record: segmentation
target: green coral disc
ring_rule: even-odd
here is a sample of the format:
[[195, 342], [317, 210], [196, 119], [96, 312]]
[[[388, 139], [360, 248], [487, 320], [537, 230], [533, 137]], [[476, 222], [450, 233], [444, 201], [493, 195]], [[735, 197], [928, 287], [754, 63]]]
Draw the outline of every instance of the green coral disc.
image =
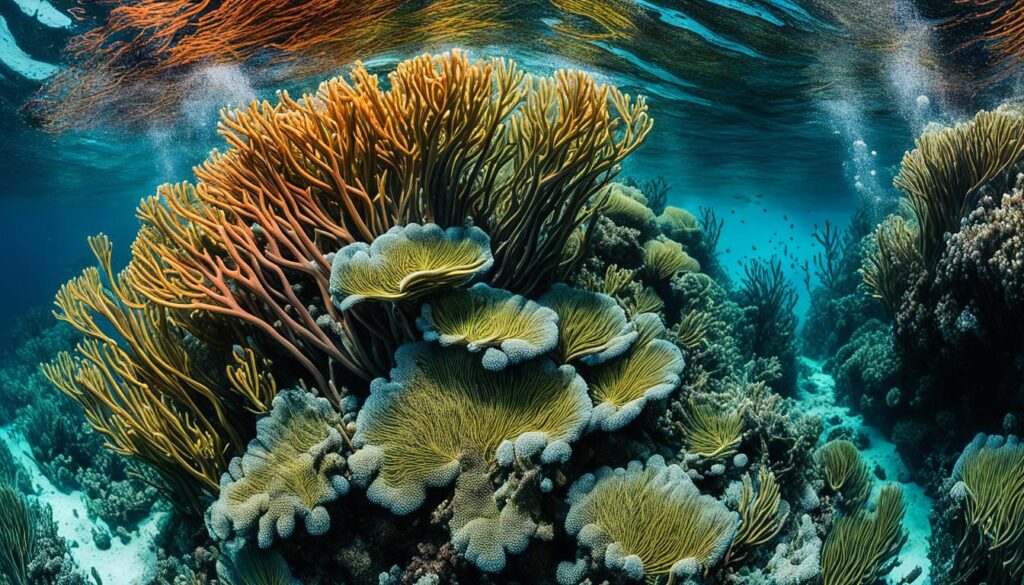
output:
[[439, 341], [443, 346], [464, 345], [471, 352], [483, 352], [482, 363], [486, 369], [500, 371], [509, 365], [523, 362], [554, 349], [558, 339], [557, 316], [554, 311], [518, 295], [480, 283], [467, 290], [461, 290], [442, 295], [423, 305], [417, 324], [427, 341]]
[[654, 321], [664, 333], [659, 317], [653, 314], [641, 314], [634, 319], [642, 339], [624, 356], [610, 362], [596, 366], [586, 374], [589, 390], [595, 406], [590, 427], [610, 431], [621, 428], [636, 418], [649, 401], [665, 398], [678, 387], [684, 364], [682, 353], [676, 345], [666, 340], [657, 338], [657, 328], [647, 324]]
[[653, 456], [644, 464], [638, 461], [631, 462], [626, 469], [603, 468], [594, 474], [583, 475], [569, 490], [568, 499], [571, 506], [565, 521], [566, 532], [577, 537], [580, 545], [590, 550], [596, 560], [602, 560], [609, 569], [622, 571], [635, 580], [645, 578], [649, 580], [672, 573], [679, 577], [692, 577], [714, 566], [722, 558], [736, 534], [740, 517], [717, 500], [700, 492], [683, 469], [676, 465], [666, 465], [661, 456]]
[[537, 301], [552, 309], [558, 316], [559, 338], [557, 350], [559, 358], [566, 363], [579, 360], [588, 365], [593, 365], [607, 361], [623, 354], [635, 341], [638, 335], [635, 324], [628, 320], [624, 311], [613, 298], [605, 294], [581, 290], [557, 283]]
[[268, 548], [276, 537], [287, 538], [293, 533], [297, 519], [303, 520], [307, 531], [314, 536], [325, 534], [330, 527], [330, 519], [324, 505], [347, 493], [350, 486], [342, 474], [345, 464], [342, 454], [343, 441], [337, 428], [342, 421], [325, 399], [316, 397], [302, 390], [293, 389], [280, 392], [274, 399], [270, 414], [257, 422], [257, 436], [248, 446], [245, 455], [232, 459], [227, 473], [222, 476], [220, 495], [207, 512], [207, 525], [212, 537], [221, 541], [250, 537], [255, 532], [260, 548]]
[[543, 460], [563, 459], [568, 456], [569, 444], [581, 435], [590, 419], [591, 405], [584, 382], [570, 366], [557, 367], [547, 359], [535, 360], [496, 372], [485, 369], [478, 358], [460, 348], [422, 342], [403, 345], [396, 353], [396, 366], [391, 373], [391, 381], [380, 377], [371, 383], [371, 393], [358, 415], [354, 443], [359, 450], [348, 459], [355, 483], [368, 486], [368, 498], [398, 514], [409, 514], [423, 503], [427, 487], [449, 485], [458, 473], [460, 456], [470, 450], [481, 454], [488, 463], [496, 462], [500, 445], [505, 457], [510, 449], [520, 458], [540, 454]]
[[357, 302], [367, 299], [383, 301], [403, 301], [413, 299], [428, 293], [465, 284], [488, 271], [493, 264], [489, 237], [479, 228], [452, 227], [444, 229], [434, 224], [411, 224], [392, 228], [369, 244], [359, 242], [344, 247], [334, 256], [330, 284], [330, 292], [334, 303], [342, 310], [347, 310]]

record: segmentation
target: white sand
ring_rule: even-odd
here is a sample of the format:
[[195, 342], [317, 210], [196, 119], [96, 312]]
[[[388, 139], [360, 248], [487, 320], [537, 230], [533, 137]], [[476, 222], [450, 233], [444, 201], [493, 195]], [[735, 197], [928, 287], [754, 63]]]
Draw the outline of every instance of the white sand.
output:
[[834, 427], [845, 426], [858, 430], [868, 436], [869, 446], [860, 452], [871, 469], [880, 467], [885, 473], [885, 481], [875, 482], [872, 498], [876, 496], [878, 491], [885, 482], [898, 482], [902, 484], [907, 508], [903, 527], [910, 535], [899, 555], [899, 563], [888, 576], [889, 583], [895, 583], [919, 566], [923, 574], [914, 581], [914, 585], [930, 585], [930, 562], [928, 558], [928, 540], [931, 534], [929, 515], [933, 502], [920, 485], [910, 480], [910, 473], [898, 455], [895, 444], [891, 443], [878, 429], [864, 424], [861, 416], [851, 414], [848, 408], [837, 404], [834, 392], [835, 383], [831, 376], [821, 371], [821, 363], [806, 358], [800, 358], [803, 365], [811, 371], [808, 379], [814, 387], [812, 391], [800, 390], [798, 398], [804, 411], [809, 414], [820, 416], [824, 424], [823, 439]]
[[[58, 490], [42, 473], [22, 435], [9, 426], [0, 427], [0, 437], [20, 464], [29, 474], [37, 492], [33, 497], [41, 503], [50, 505], [60, 534], [70, 542], [77, 542], [78, 546], [70, 549], [70, 554], [85, 574], [91, 576], [93, 568], [101, 578], [104, 585], [130, 585], [141, 582], [148, 572], [155, 567], [156, 557], [153, 541], [167, 512], [156, 512], [146, 519], [131, 533], [131, 541], [126, 545], [121, 542], [106, 523], [100, 519], [88, 519], [84, 494], [80, 491], [65, 493]], [[91, 532], [92, 526], [99, 526], [111, 533], [111, 547], [104, 551], [96, 548]]]

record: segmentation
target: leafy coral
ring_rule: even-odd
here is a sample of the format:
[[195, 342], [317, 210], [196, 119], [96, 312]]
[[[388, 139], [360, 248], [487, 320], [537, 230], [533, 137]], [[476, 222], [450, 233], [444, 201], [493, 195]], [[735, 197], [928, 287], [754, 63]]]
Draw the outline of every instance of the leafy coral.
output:
[[478, 359], [460, 348], [443, 348], [433, 343], [409, 343], [398, 349], [390, 381], [381, 377], [371, 384], [370, 395], [359, 413], [353, 443], [359, 449], [348, 459], [355, 483], [368, 487], [367, 497], [397, 514], [408, 514], [420, 506], [426, 497], [426, 488], [449, 485], [459, 472], [459, 457], [466, 452], [477, 452], [488, 462], [497, 461], [500, 449], [513, 449], [516, 456], [525, 457], [539, 453], [545, 462], [566, 457], [569, 444], [578, 438], [588, 423], [592, 406], [584, 383], [571, 366], [557, 367], [548, 360], [535, 360], [494, 373], [484, 368]]
[[740, 412], [724, 412], [712, 404], [691, 399], [689, 407], [683, 411], [683, 420], [679, 425], [688, 447], [688, 452], [709, 460], [721, 459], [734, 454], [742, 439], [743, 418]]
[[680, 271], [693, 272], [700, 272], [700, 266], [698, 262], [689, 256], [680, 244], [674, 241], [650, 240], [644, 246], [644, 266], [646, 271], [656, 281], [669, 279]]
[[688, 251], [694, 249], [700, 242], [703, 232], [696, 216], [684, 209], [668, 205], [657, 219], [658, 227], [665, 236], [685, 246]]
[[818, 448], [817, 457], [823, 468], [829, 486], [832, 491], [841, 494], [845, 505], [851, 510], [859, 508], [865, 503], [871, 491], [872, 483], [870, 472], [859, 451], [849, 440], [835, 439]]
[[347, 245], [335, 255], [331, 271], [330, 292], [335, 305], [342, 311], [348, 310], [356, 303], [366, 299], [392, 302], [409, 301], [430, 293], [465, 284], [488, 271], [493, 265], [489, 237], [477, 227], [466, 228], [452, 227], [444, 229], [434, 224], [413, 224], [397, 226], [374, 239], [370, 245], [360, 242]]
[[906, 505], [904, 501], [902, 489], [899, 484], [891, 483], [883, 487], [878, 496], [877, 509], [873, 514], [862, 510], [838, 519], [825, 541], [821, 555], [822, 585], [870, 585], [875, 583], [891, 569], [899, 552], [908, 537], [902, 527]]
[[257, 435], [242, 457], [233, 459], [222, 479], [220, 495], [209, 509], [207, 522], [211, 535], [223, 541], [237, 537], [248, 538], [255, 535], [260, 548], [268, 548], [276, 537], [287, 538], [293, 534], [297, 520], [302, 520], [307, 531], [313, 535], [323, 535], [330, 528], [330, 518], [324, 506], [348, 492], [349, 485], [342, 473], [345, 464], [343, 435], [339, 432], [340, 418], [325, 399], [317, 398], [302, 390], [286, 390], [277, 394], [269, 415], [257, 422]]
[[434, 298], [423, 305], [417, 324], [427, 341], [439, 341], [443, 346], [464, 345], [471, 352], [483, 352], [482, 363], [488, 370], [498, 370], [531, 359], [554, 349], [558, 340], [558, 317], [552, 310], [524, 297], [480, 283], [467, 290], [454, 292]]
[[624, 311], [615, 300], [607, 295], [577, 289], [557, 283], [537, 301], [558, 314], [559, 338], [557, 349], [560, 359], [567, 363], [579, 360], [588, 365], [598, 364], [622, 355], [637, 339], [636, 326], [628, 320]]
[[[610, 362], [595, 366], [586, 373], [589, 391], [595, 405], [590, 426], [610, 432], [621, 428], [637, 417], [648, 402], [665, 398], [678, 387], [684, 361], [680, 350], [671, 342], [660, 338], [665, 331], [658, 315], [646, 313], [634, 317], [634, 323], [652, 323], [645, 327], [637, 326], [642, 336], [626, 354]], [[642, 331], [650, 327], [654, 332]]]
[[[649, 578], [672, 574], [678, 577], [693, 577], [715, 566], [726, 552], [736, 533], [739, 521], [738, 515], [710, 496], [702, 495], [681, 467], [666, 464], [660, 456], [653, 456], [645, 463], [631, 462], [627, 468], [614, 470], [606, 467], [580, 478], [570, 489], [567, 499], [571, 506], [566, 518], [566, 530], [610, 569], [623, 571], [632, 579]], [[567, 574], [568, 568], [560, 568], [560, 572]]]

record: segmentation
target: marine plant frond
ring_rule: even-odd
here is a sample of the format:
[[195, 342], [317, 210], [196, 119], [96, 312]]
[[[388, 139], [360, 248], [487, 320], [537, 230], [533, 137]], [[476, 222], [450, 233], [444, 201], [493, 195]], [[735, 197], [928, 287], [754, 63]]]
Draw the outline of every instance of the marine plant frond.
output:
[[263, 414], [268, 411], [273, 400], [277, 393], [277, 384], [270, 370], [270, 364], [269, 360], [258, 358], [255, 352], [247, 347], [235, 346], [232, 350], [232, 358], [236, 364], [225, 367], [231, 390], [247, 400], [246, 408], [255, 414]]
[[674, 241], [651, 240], [644, 245], [644, 267], [648, 274], [656, 280], [666, 280], [681, 271], [700, 272], [700, 264], [686, 253], [681, 244]]
[[658, 313], [664, 308], [664, 301], [652, 287], [636, 287], [628, 296], [618, 299], [619, 303], [623, 308], [629, 317], [647, 313]]
[[743, 419], [741, 411], [723, 412], [722, 409], [708, 402], [691, 399], [687, 407], [682, 412], [682, 421], [676, 424], [684, 437], [688, 452], [695, 454], [704, 459], [713, 460], [723, 459], [735, 453], [742, 439]]
[[26, 497], [19, 493], [16, 487], [0, 482], [0, 581], [7, 585], [30, 585], [36, 581], [29, 576], [30, 563], [34, 558], [39, 543], [36, 536], [34, 512]]
[[370, 395], [359, 412], [353, 442], [358, 449], [348, 460], [355, 483], [368, 487], [368, 499], [398, 514], [407, 514], [420, 507], [426, 496], [426, 488], [450, 485], [458, 472], [460, 455], [470, 451], [478, 453], [489, 463], [539, 455], [545, 463], [568, 458], [570, 444], [581, 435], [590, 417], [591, 402], [584, 382], [570, 366], [557, 367], [543, 357], [496, 372], [485, 369], [479, 358], [458, 347], [444, 348], [437, 344], [422, 342], [403, 345], [396, 354], [396, 365], [389, 380], [382, 378], [371, 383]]
[[580, 285], [583, 289], [608, 295], [612, 297], [619, 298], [627, 287], [633, 280], [635, 272], [629, 269], [619, 267], [615, 264], [609, 264], [606, 268], [603, 277], [598, 277], [595, 273], [587, 271], [582, 276], [580, 280]]
[[891, 215], [876, 228], [874, 246], [864, 257], [860, 273], [872, 297], [881, 301], [890, 315], [895, 315], [902, 297], [910, 283], [910, 275], [924, 266], [917, 245], [917, 226], [907, 222], [900, 215]]
[[673, 341], [681, 348], [685, 350], [693, 350], [703, 345], [705, 342], [712, 323], [714, 319], [711, 313], [695, 310], [691, 310], [683, 316], [681, 320], [673, 329]]
[[1024, 476], [1024, 447], [1015, 436], [987, 436], [980, 433], [966, 448], [954, 466], [952, 477], [957, 483], [953, 491], [963, 504], [963, 537], [959, 540], [953, 565], [953, 583], [969, 583], [983, 576], [986, 583], [1007, 584], [1018, 581], [1024, 574]]
[[859, 451], [850, 441], [839, 439], [830, 441], [818, 449], [816, 456], [823, 468], [828, 485], [831, 490], [842, 495], [844, 503], [849, 510], [855, 510], [863, 506], [871, 492], [872, 482], [870, 472]]
[[558, 340], [558, 318], [554, 311], [524, 297], [480, 283], [466, 290], [455, 291], [435, 297], [421, 306], [421, 315], [416, 322], [426, 341], [438, 341], [442, 346], [459, 345], [474, 353], [482, 352], [482, 364], [489, 370], [496, 371], [552, 351]]
[[780, 512], [781, 497], [775, 475], [763, 465], [758, 471], [756, 492], [750, 473], [744, 474], [739, 506], [740, 526], [727, 554], [724, 561], [725, 565], [737, 565], [744, 560], [753, 548], [770, 542], [780, 533], [788, 516], [788, 509]]
[[702, 229], [696, 216], [684, 209], [668, 205], [657, 219], [658, 226], [664, 236], [685, 246], [687, 250], [692, 250], [702, 239]]
[[557, 282], [548, 292], [541, 296], [538, 302], [554, 311], [558, 317], [559, 339], [556, 352], [564, 364], [579, 360], [589, 365], [605, 362], [622, 354], [634, 343], [638, 335], [634, 324], [628, 320], [624, 311], [611, 296], [573, 288]]
[[839, 518], [824, 542], [821, 554], [822, 585], [873, 585], [890, 570], [895, 559], [907, 538], [902, 526], [906, 506], [903, 496], [902, 486], [890, 482], [882, 488], [878, 496], [876, 510], [873, 514], [863, 510]]
[[285, 559], [275, 551], [260, 550], [250, 545], [245, 545], [236, 553], [219, 555], [217, 561], [217, 578], [229, 585], [298, 585], [299, 581], [295, 580]]
[[721, 560], [736, 535], [740, 517], [714, 498], [702, 494], [679, 466], [666, 464], [660, 456], [653, 456], [645, 465], [638, 461], [631, 462], [626, 469], [603, 468], [576, 481], [568, 492], [570, 508], [565, 520], [566, 532], [576, 536], [582, 548], [589, 549], [596, 560], [610, 569], [621, 571], [634, 580], [647, 579], [649, 583], [654, 579], [671, 575], [675, 578], [694, 577], [711, 569]]
[[893, 184], [902, 191], [909, 201], [916, 219], [918, 252], [928, 270], [933, 268], [944, 248], [944, 234], [955, 232], [976, 201], [980, 188], [1004, 176], [1024, 155], [1024, 115], [1017, 109], [1004, 106], [993, 111], [981, 111], [970, 121], [939, 130], [927, 130], [916, 140], [915, 149], [905, 154], [900, 171]]

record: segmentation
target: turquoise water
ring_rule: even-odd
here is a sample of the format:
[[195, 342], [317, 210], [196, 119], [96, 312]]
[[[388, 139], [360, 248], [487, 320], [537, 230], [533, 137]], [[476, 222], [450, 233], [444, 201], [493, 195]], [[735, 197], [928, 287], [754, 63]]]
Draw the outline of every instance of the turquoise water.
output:
[[[0, 0], [0, 249], [5, 250], [0, 290], [0, 497], [0, 577], [0, 583], [612, 583], [869, 584], [1020, 583], [1024, 576], [1024, 508], [1014, 495], [1024, 454], [1014, 438], [1024, 411], [1021, 322], [1023, 123], [1018, 123], [1019, 49], [998, 27], [1021, 18], [1013, 2], [770, 0], [549, 0], [218, 3], [127, 1], [83, 5], [53, 0]], [[368, 192], [380, 212], [346, 210], [332, 174], [304, 157], [321, 140], [346, 149], [339, 132], [289, 138], [293, 167], [277, 152], [238, 163], [246, 180], [198, 172], [213, 202], [189, 250], [168, 223], [150, 222], [165, 253], [143, 278], [137, 205], [165, 184], [193, 180], [212, 149], [232, 150], [217, 130], [220, 111], [312, 92], [359, 61], [383, 80], [409, 58], [461, 49], [475, 61], [503, 57], [538, 79], [572, 68], [645, 104], [653, 123], [640, 147], [570, 188], [546, 190], [532, 213], [526, 197], [559, 173], [529, 166], [549, 154], [507, 155], [522, 180], [509, 187], [495, 167], [493, 193], [452, 170], [458, 157], [406, 166], [338, 157], [351, 192]], [[422, 266], [388, 294], [360, 289], [346, 262], [387, 263], [387, 242], [439, 248], [465, 237], [462, 226], [488, 241], [463, 277], [434, 282], [451, 267]], [[934, 175], [916, 202], [954, 197], [946, 228], [930, 238], [905, 178], [913, 172], [915, 139], [949, 136], [954, 162], [933, 154]], [[629, 469], [611, 477], [656, 477], [665, 487], [648, 510], [615, 500], [624, 527], [596, 517], [605, 467]], [[886, 499], [898, 487], [905, 509], [874, 554], [880, 561], [853, 578], [861, 559], [839, 536], [856, 525], [881, 535]], [[49, 311], [61, 286], [98, 263], [87, 237], [110, 237], [113, 274], [100, 273], [92, 291]], [[874, 233], [900, 218], [908, 225], [908, 255], [896, 254], [890, 290], [872, 286], [872, 265], [885, 259]], [[545, 386], [556, 364], [576, 382], [573, 407], [512, 393]], [[437, 315], [472, 284], [517, 294], [518, 312], [499, 312], [492, 292], [456, 309], [448, 323]], [[757, 539], [743, 482], [763, 497], [777, 482], [779, 497]], [[984, 533], [975, 518], [981, 483], [991, 488], [1003, 524]], [[229, 193], [252, 195], [257, 184], [277, 196], [269, 214], [229, 202]], [[1006, 458], [1002, 471], [977, 480], [964, 471], [986, 455]], [[560, 156], [579, 161], [603, 164], [598, 149], [575, 144]], [[837, 445], [854, 450], [847, 478], [827, 461]], [[418, 244], [412, 223], [456, 229]], [[605, 326], [575, 355], [571, 330]], [[184, 295], [153, 283], [175, 277], [198, 283]], [[384, 135], [385, 115], [347, 136]], [[34, 528], [36, 546], [15, 539], [19, 517]], [[499, 121], [510, 145], [529, 143], [505, 117]], [[248, 489], [256, 475], [304, 479]], [[488, 411], [479, 388], [513, 397]], [[966, 121], [984, 137], [978, 141], [947, 128]], [[656, 560], [652, 535], [679, 548]], [[494, 332], [529, 312], [533, 320], [514, 332]], [[249, 373], [257, 399], [240, 390], [236, 372]], [[408, 187], [413, 208], [385, 210]], [[980, 110], [993, 110], [1003, 132], [983, 126]], [[585, 292], [560, 302], [555, 281]], [[666, 520], [716, 518], [725, 529]], [[454, 96], [437, 111], [465, 117]], [[426, 407], [401, 411], [395, 404], [408, 395]], [[135, 271], [119, 283], [115, 275], [135, 258]], [[292, 434], [298, 419], [313, 421], [307, 434]], [[381, 146], [381, 159], [402, 158], [394, 146]], [[488, 208], [505, 190], [521, 198]], [[701, 429], [723, 443], [703, 449]], [[567, 101], [544, 111], [553, 124]], [[419, 147], [444, 143], [441, 129]], [[611, 287], [616, 267], [629, 284]], [[242, 256], [256, 272], [235, 272]], [[427, 365], [451, 364], [444, 378]], [[409, 481], [401, 464], [420, 465]], [[593, 107], [615, 113], [607, 98]]]

